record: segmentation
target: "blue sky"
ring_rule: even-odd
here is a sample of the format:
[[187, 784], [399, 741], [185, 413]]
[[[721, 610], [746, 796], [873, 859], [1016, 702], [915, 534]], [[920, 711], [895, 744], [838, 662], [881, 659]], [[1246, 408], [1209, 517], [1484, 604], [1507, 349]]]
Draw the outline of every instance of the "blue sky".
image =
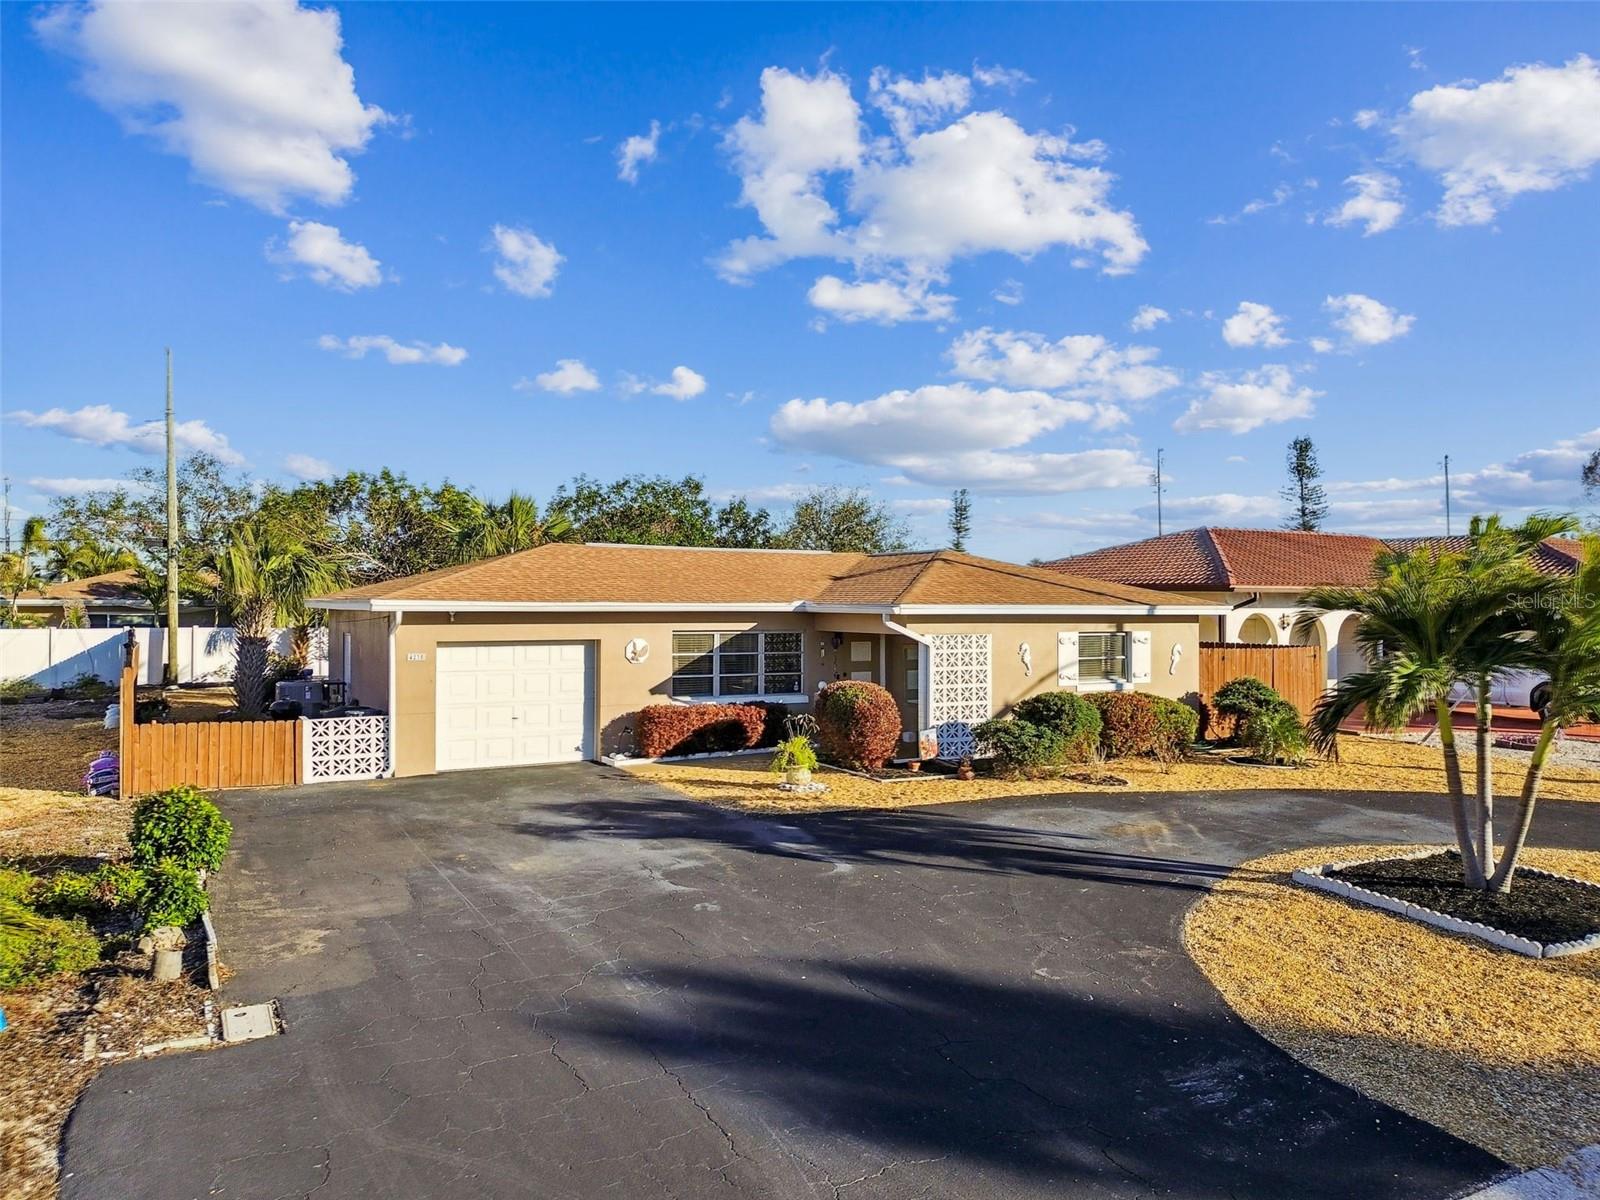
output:
[[1451, 454], [1459, 511], [1579, 506], [1578, 461], [1600, 442], [1599, 213], [1600, 11], [1591, 6], [524, 6], [256, 4], [4, 7], [3, 463], [21, 511], [145, 462], [161, 401], [163, 345], [173, 346], [184, 435], [272, 479], [387, 466], [421, 479], [545, 495], [573, 473], [698, 472], [713, 490], [774, 505], [809, 484], [863, 484], [898, 506], [924, 544], [938, 544], [951, 488], [973, 489], [976, 551], [1025, 560], [1154, 533], [1149, 466], [1165, 450], [1167, 524], [1277, 524], [1285, 443], [1309, 433], [1328, 472], [1336, 528], [1393, 533], [1442, 529], [1441, 457]]

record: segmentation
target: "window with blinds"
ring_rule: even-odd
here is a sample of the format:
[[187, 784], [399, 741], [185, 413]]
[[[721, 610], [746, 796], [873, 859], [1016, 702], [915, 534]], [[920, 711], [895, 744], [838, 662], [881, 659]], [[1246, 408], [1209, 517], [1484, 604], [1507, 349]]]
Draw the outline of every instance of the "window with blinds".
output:
[[801, 670], [802, 634], [797, 631], [747, 631], [739, 632], [675, 632], [672, 637], [672, 696], [693, 699], [730, 699], [763, 696], [798, 696], [802, 694]]
[[1085, 683], [1121, 682], [1127, 680], [1127, 634], [1118, 632], [1083, 632], [1078, 634], [1078, 675], [1080, 686]]

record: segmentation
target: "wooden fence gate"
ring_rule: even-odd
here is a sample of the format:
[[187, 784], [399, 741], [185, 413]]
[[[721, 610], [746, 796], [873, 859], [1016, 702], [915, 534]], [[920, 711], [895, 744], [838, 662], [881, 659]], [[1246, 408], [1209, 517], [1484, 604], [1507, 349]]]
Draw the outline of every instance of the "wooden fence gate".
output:
[[1245, 676], [1253, 676], [1272, 686], [1307, 719], [1326, 688], [1326, 671], [1323, 649], [1317, 645], [1297, 646], [1263, 645], [1236, 643], [1200, 643], [1199, 688], [1210, 720], [1203, 734], [1209, 738], [1227, 737], [1232, 733], [1232, 719], [1210, 711], [1211, 700], [1218, 689], [1231, 680]]
[[139, 795], [187, 783], [207, 789], [292, 785], [300, 781], [302, 748], [298, 721], [227, 721], [138, 724], [135, 720], [138, 645], [130, 641], [127, 645], [120, 686], [119, 767], [120, 789], [124, 796]]

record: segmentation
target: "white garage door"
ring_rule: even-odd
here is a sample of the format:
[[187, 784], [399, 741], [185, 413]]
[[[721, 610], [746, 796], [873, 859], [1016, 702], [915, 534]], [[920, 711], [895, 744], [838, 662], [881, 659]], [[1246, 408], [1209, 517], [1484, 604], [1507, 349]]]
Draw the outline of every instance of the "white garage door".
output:
[[437, 651], [437, 770], [450, 770], [580, 761], [593, 757], [592, 704], [594, 671], [591, 647], [584, 643], [500, 643], [496, 644], [439, 644]]

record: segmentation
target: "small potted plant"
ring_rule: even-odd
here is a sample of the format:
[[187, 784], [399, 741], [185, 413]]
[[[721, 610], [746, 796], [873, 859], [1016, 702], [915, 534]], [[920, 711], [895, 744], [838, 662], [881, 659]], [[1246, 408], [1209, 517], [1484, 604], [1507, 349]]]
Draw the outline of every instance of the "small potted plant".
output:
[[792, 786], [803, 786], [811, 783], [811, 774], [818, 764], [818, 759], [809, 739], [805, 735], [790, 736], [777, 744], [769, 769], [773, 774], [783, 776], [784, 782]]

